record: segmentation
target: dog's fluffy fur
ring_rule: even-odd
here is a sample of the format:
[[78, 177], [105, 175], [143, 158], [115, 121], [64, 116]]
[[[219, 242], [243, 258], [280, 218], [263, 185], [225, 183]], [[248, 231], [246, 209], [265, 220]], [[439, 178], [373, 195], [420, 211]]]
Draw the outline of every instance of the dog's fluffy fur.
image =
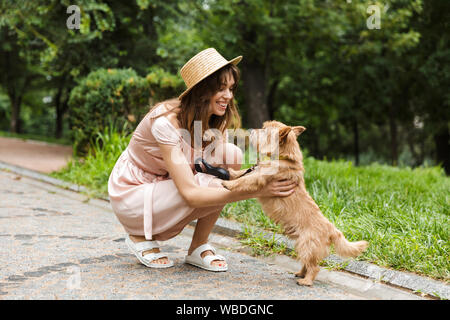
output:
[[367, 241], [350, 242], [346, 240], [342, 232], [337, 229], [321, 212], [317, 205], [306, 190], [303, 176], [304, 170], [302, 161], [303, 157], [296, 138], [306, 129], [302, 126], [290, 127], [276, 121], [268, 121], [264, 123], [263, 129], [253, 130], [250, 136], [250, 142], [260, 153], [269, 155], [274, 152], [272, 143], [267, 135], [268, 130], [275, 129], [279, 136], [279, 160], [267, 159], [258, 163], [253, 172], [242, 176], [246, 170], [230, 170], [231, 181], [223, 181], [223, 186], [230, 190], [254, 192], [260, 190], [272, 180], [291, 179], [299, 183], [292, 195], [285, 197], [276, 197], [258, 198], [265, 213], [277, 223], [281, 224], [287, 235], [296, 241], [295, 247], [298, 257], [302, 264], [302, 269], [294, 275], [302, 278], [296, 282], [300, 285], [311, 286], [320, 269], [318, 266], [319, 262], [329, 255], [329, 249], [332, 243], [338, 255], [345, 257], [355, 257], [362, 253], [368, 246]]

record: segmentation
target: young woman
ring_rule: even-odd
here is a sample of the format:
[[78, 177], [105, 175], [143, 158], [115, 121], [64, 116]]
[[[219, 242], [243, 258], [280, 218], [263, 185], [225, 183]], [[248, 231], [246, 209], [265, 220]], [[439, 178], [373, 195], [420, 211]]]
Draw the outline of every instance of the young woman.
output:
[[[224, 257], [216, 254], [215, 249], [207, 243], [208, 237], [224, 205], [228, 203], [260, 196], [288, 196], [293, 192], [295, 185], [293, 181], [275, 181], [258, 193], [235, 193], [222, 187], [221, 180], [212, 175], [195, 172], [194, 161], [199, 155], [212, 164], [228, 168], [240, 169], [242, 161], [242, 152], [236, 145], [227, 142], [226, 129], [233, 125], [240, 126], [240, 118], [233, 100], [234, 94], [239, 78], [239, 71], [236, 66], [242, 60], [242, 55], [227, 62], [213, 47], [200, 52], [188, 61], [179, 72], [188, 87], [178, 98], [162, 102], [153, 107], [138, 125], [127, 148], [117, 161], [109, 179], [108, 188], [111, 205], [118, 219], [127, 233], [126, 242], [129, 248], [145, 266], [157, 268], [165, 268], [174, 265], [167, 255], [161, 252], [157, 240], [163, 241], [174, 237], [182, 231], [184, 227], [192, 221], [197, 220], [195, 229], [185, 262], [210, 271], [227, 271], [227, 265]], [[204, 134], [209, 128], [221, 133], [224, 138], [204, 139]]]

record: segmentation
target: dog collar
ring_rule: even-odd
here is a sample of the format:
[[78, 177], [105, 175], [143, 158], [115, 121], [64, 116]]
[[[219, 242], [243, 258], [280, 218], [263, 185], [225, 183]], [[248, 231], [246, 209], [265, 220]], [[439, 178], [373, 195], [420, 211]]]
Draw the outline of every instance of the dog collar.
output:
[[[269, 155], [265, 155], [259, 160], [264, 161], [274, 160], [276, 159], [272, 159]], [[291, 160], [286, 156], [281, 155], [277, 158], [280, 160]]]

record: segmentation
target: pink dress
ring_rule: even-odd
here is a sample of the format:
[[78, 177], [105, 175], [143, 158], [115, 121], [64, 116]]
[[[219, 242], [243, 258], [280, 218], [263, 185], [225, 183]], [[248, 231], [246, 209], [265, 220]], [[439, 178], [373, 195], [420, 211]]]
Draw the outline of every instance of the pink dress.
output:
[[[111, 205], [114, 212], [128, 234], [144, 236], [148, 240], [166, 240], [178, 235], [189, 222], [213, 213], [219, 214], [224, 205], [199, 208], [189, 207], [180, 194], [175, 184], [169, 175], [158, 144], [179, 145], [184, 152], [191, 147], [182, 137], [177, 130], [165, 116], [156, 117], [167, 110], [164, 105], [160, 105], [144, 117], [134, 132], [129, 144], [117, 161], [110, 175], [108, 183], [108, 191]], [[192, 163], [191, 167], [193, 171], [196, 183], [201, 186], [221, 188], [221, 180], [211, 175], [196, 172]]]

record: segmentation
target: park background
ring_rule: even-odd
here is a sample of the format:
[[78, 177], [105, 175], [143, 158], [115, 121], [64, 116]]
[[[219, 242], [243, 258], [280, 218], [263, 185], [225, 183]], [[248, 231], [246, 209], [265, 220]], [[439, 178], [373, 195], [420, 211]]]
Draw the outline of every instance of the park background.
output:
[[[366, 239], [372, 244], [362, 258], [384, 266], [423, 274], [448, 281], [450, 273], [449, 248], [450, 96], [450, 2], [446, 0], [396, 0], [382, 1], [336, 0], [292, 0], [276, 1], [254, 0], [194, 0], [190, 1], [154, 0], [111, 1], [89, 0], [80, 1], [52, 0], [20, 1], [2, 0], [0, 6], [0, 135], [26, 137], [73, 145], [74, 158], [65, 169], [52, 175], [90, 187], [94, 195], [105, 195], [108, 176], [117, 158], [126, 146], [133, 131], [151, 105], [164, 99], [178, 96], [185, 88], [178, 69], [191, 57], [205, 48], [214, 47], [228, 60], [242, 54], [244, 58], [239, 65], [242, 76], [236, 97], [244, 128], [260, 128], [264, 120], [275, 119], [291, 125], [304, 125], [308, 130], [298, 138], [305, 155], [306, 181], [308, 189], [327, 217], [351, 239]], [[256, 201], [248, 200], [226, 206], [222, 215], [250, 225], [281, 232], [280, 228], [265, 217]], [[255, 248], [283, 252], [249, 229], [246, 241]], [[79, 26], [75, 18], [73, 4], [79, 8]]]

